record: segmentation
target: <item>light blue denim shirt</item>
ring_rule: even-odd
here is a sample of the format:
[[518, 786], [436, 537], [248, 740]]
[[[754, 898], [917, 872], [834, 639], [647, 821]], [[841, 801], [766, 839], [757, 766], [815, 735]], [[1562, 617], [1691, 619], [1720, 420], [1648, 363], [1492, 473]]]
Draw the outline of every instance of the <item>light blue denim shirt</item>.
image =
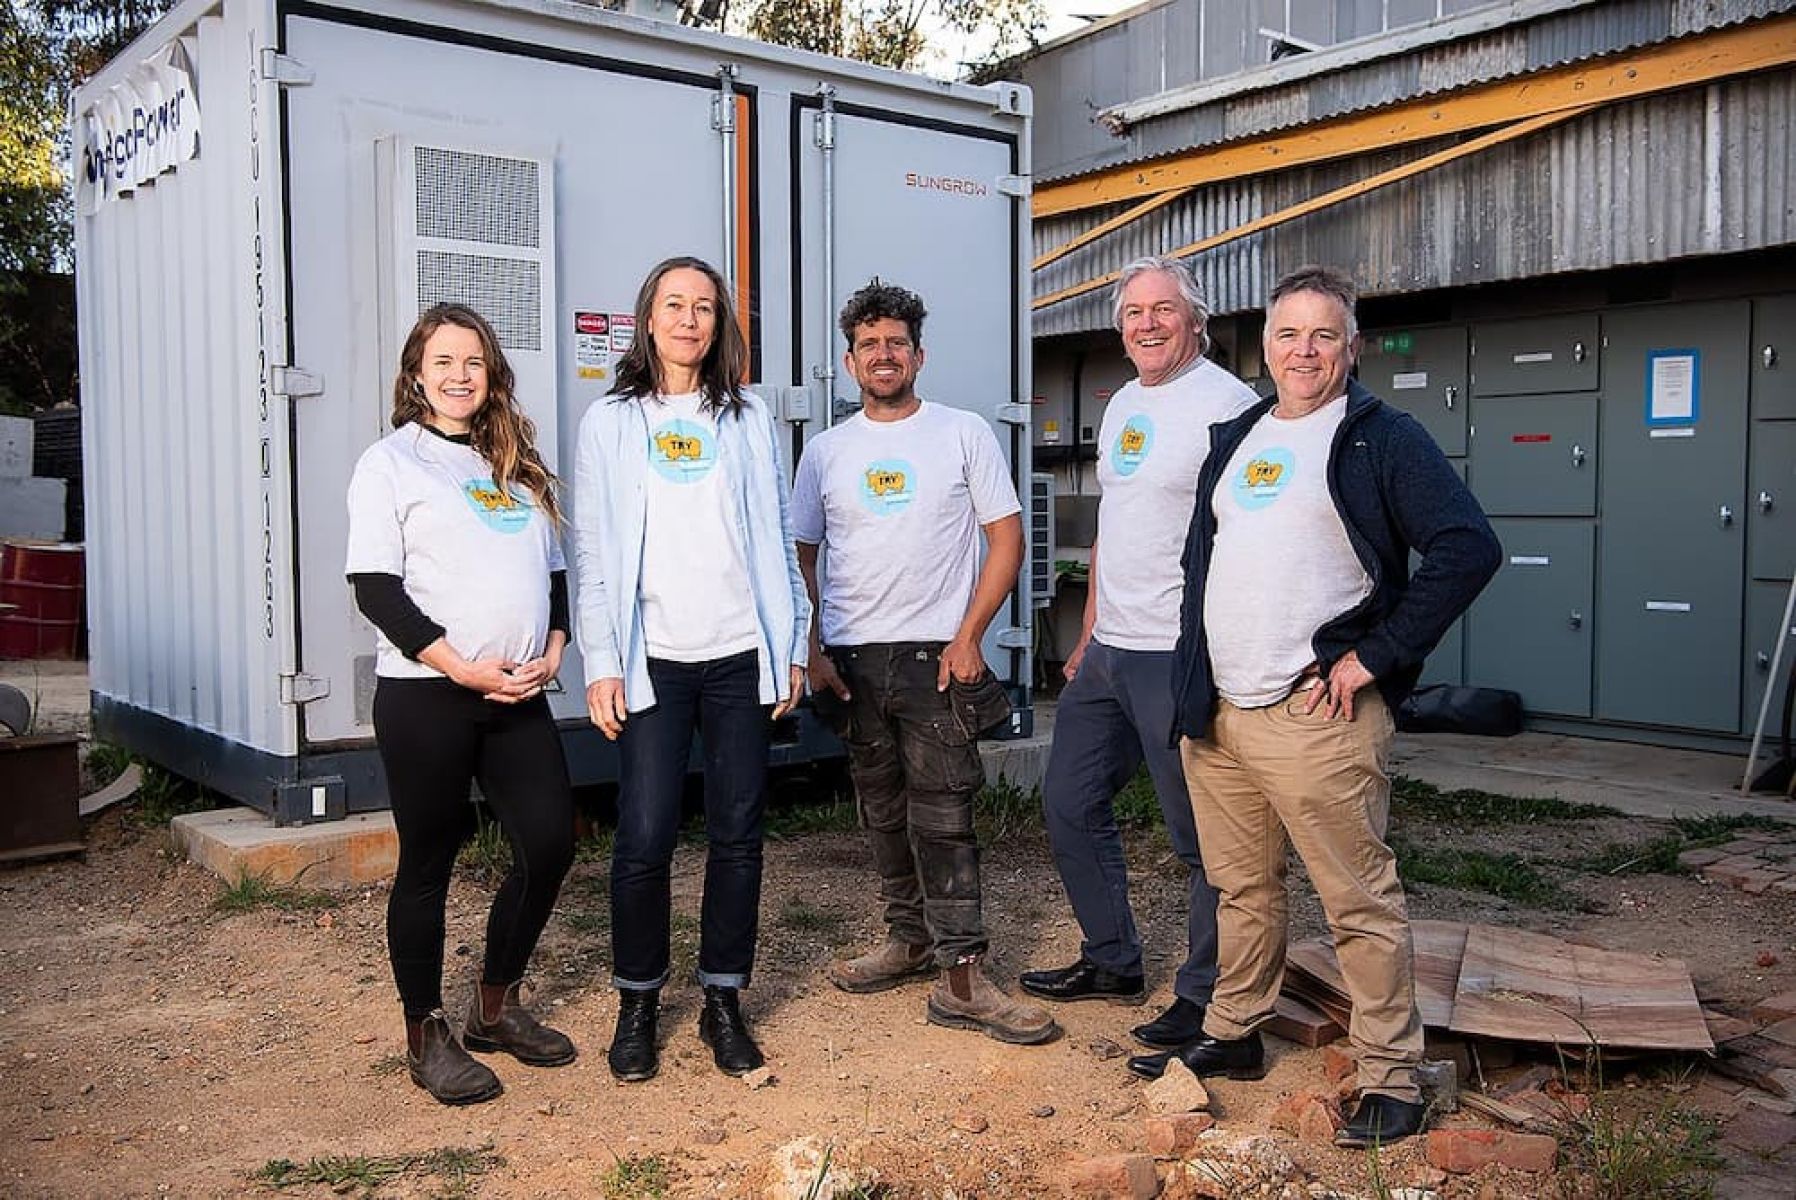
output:
[[[573, 518], [577, 591], [576, 632], [588, 686], [603, 678], [623, 678], [627, 710], [636, 713], [656, 703], [649, 677], [639, 595], [646, 516], [645, 479], [648, 469], [649, 425], [640, 400], [607, 396], [593, 402], [581, 419], [575, 463]], [[719, 463], [727, 464], [737, 533], [741, 540], [760, 636], [760, 701], [772, 705], [788, 698], [791, 667], [807, 665], [811, 608], [797, 560], [789, 511], [789, 485], [780, 466], [772, 417], [760, 398], [746, 392], [739, 416], [718, 418]]]

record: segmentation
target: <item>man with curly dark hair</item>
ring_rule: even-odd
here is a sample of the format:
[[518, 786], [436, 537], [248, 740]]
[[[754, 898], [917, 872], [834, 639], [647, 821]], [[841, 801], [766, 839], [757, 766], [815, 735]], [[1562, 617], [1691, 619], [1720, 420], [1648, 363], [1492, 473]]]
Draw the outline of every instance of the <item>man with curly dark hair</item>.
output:
[[[980, 639], [1017, 579], [1024, 547], [1019, 499], [990, 424], [974, 413], [920, 399], [914, 385], [924, 361], [921, 334], [926, 311], [918, 295], [876, 279], [850, 297], [841, 314], [846, 369], [861, 386], [862, 410], [808, 443], [794, 483], [793, 518], [801, 570], [820, 613], [808, 673], [814, 701], [843, 737], [880, 880], [888, 937], [878, 949], [831, 965], [831, 981], [849, 993], [882, 991], [919, 976], [941, 975], [927, 1003], [928, 1020], [1023, 1045], [1047, 1041], [1059, 1028], [1042, 1008], [1007, 995], [988, 976], [972, 798], [985, 777], [977, 750], [982, 695], [995, 698], [999, 719], [1009, 712], [1002, 688], [983, 661]], [[988, 550], [980, 565], [980, 535]]]

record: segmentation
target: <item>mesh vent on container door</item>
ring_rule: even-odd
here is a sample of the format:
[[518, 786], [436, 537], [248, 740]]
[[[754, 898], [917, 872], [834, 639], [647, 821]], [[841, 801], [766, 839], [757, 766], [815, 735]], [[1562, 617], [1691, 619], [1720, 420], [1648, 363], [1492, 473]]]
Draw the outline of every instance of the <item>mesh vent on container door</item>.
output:
[[506, 158], [429, 146], [416, 146], [415, 151], [417, 210], [417, 231], [420, 236], [538, 249], [541, 245], [539, 165], [536, 161]]
[[419, 313], [439, 302], [461, 303], [474, 309], [492, 325], [502, 348], [537, 351], [543, 349], [541, 278], [540, 265], [534, 261], [429, 250], [418, 251], [418, 297]]

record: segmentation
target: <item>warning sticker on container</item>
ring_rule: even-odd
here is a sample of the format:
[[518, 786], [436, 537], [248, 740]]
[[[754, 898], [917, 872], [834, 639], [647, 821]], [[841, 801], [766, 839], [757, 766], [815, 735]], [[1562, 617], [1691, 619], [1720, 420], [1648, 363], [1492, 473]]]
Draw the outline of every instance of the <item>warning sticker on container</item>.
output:
[[1552, 435], [1548, 433], [1532, 433], [1530, 434], [1516, 434], [1512, 436], [1512, 442], [1525, 444], [1536, 443], [1551, 443]]
[[1419, 390], [1426, 389], [1428, 385], [1428, 372], [1401, 372], [1393, 374], [1392, 381], [1392, 390]]
[[610, 319], [611, 327], [611, 349], [614, 354], [621, 355], [628, 352], [633, 345], [636, 332], [636, 318], [630, 314], [612, 314]]
[[1509, 558], [1510, 564], [1514, 566], [1549, 566], [1551, 561], [1550, 556], [1542, 555], [1514, 555]]
[[1687, 602], [1663, 601], [1650, 600], [1645, 602], [1645, 610], [1653, 612], [1687, 613], [1692, 611], [1692, 605]]
[[1657, 439], [1672, 438], [1694, 438], [1696, 431], [1693, 427], [1682, 427], [1678, 428], [1668, 428], [1652, 429], [1648, 431], [1648, 437]]
[[572, 315], [577, 378], [603, 381], [610, 377], [612, 366], [611, 338], [612, 318], [604, 312], [578, 310]]
[[1650, 426], [1678, 424], [1693, 425], [1698, 422], [1700, 407], [1699, 368], [1700, 354], [1694, 348], [1651, 352], [1648, 356], [1649, 373], [1646, 403], [1646, 423]]
[[1553, 361], [1555, 356], [1553, 351], [1536, 351], [1513, 354], [1512, 361], [1516, 364], [1529, 364], [1548, 363]]

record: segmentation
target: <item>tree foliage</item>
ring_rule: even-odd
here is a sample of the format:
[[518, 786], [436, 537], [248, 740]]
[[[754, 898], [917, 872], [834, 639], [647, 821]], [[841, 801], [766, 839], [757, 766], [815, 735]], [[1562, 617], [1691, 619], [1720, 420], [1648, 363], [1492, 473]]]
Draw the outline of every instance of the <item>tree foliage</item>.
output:
[[917, 70], [929, 64], [932, 36], [950, 44], [933, 47], [947, 65], [974, 66], [967, 58], [975, 55], [980, 64], [1005, 58], [1034, 43], [1046, 17], [1041, 0], [750, 0], [740, 28], [749, 36], [772, 43], [846, 57], [900, 70]]

